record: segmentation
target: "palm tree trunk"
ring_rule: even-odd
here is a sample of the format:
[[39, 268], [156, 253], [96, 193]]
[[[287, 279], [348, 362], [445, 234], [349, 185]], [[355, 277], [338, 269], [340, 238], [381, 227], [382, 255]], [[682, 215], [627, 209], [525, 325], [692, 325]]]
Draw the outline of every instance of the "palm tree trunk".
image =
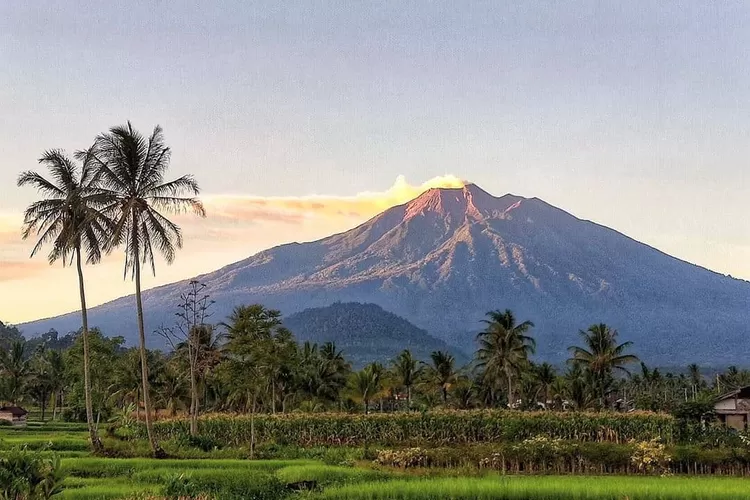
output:
[[82, 327], [84, 375], [84, 382], [85, 404], [87, 424], [89, 432], [90, 443], [94, 452], [99, 452], [104, 448], [98, 436], [94, 425], [91, 392], [90, 363], [89, 337], [88, 322], [84, 283], [81, 258], [80, 245], [78, 245], [75, 250], [79, 284], [79, 289], [81, 305]]
[[412, 396], [411, 389], [411, 385], [407, 386], [407, 409], [410, 410], [411, 408]]
[[55, 421], [57, 420], [57, 406], [59, 397], [57, 391], [54, 392], [53, 407], [53, 415], [52, 420]]
[[197, 423], [199, 400], [196, 372], [196, 358], [197, 354], [195, 345], [191, 346], [194, 341], [195, 334], [191, 332], [188, 335], [188, 348], [190, 359], [190, 374], [191, 394], [190, 417], [190, 436], [197, 436], [198, 432]]
[[508, 384], [508, 404], [509, 408], [513, 408], [514, 401], [513, 400], [512, 383], [512, 379], [510, 375], [511, 374], [506, 373], [507, 380]]
[[251, 461], [254, 457], [255, 443], [255, 415], [256, 407], [257, 391], [254, 391], [252, 399], [251, 420], [251, 434], [250, 453], [250, 457]]
[[136, 297], [137, 313], [139, 336], [139, 348], [141, 363], [141, 372], [145, 419], [148, 438], [155, 458], [162, 458], [164, 453], [156, 440], [153, 429], [151, 408], [149, 392], [148, 369], [147, 356], [145, 342], [145, 328], [144, 323], [141, 290], [140, 262], [137, 249], [134, 258], [134, 264], [136, 288]]
[[275, 384], [272, 380], [271, 384], [272, 394], [272, 414], [276, 414], [276, 390]]

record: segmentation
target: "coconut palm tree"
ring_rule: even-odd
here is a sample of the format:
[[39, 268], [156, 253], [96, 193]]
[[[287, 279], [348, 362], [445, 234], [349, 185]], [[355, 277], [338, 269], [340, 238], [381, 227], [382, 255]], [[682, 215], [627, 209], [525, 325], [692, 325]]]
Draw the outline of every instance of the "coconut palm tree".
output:
[[0, 372], [3, 376], [5, 384], [5, 396], [14, 406], [22, 397], [27, 384], [32, 374], [30, 361], [26, 357], [24, 342], [19, 340], [12, 343], [7, 351], [0, 351]]
[[607, 381], [612, 379], [613, 372], [620, 372], [629, 375], [626, 365], [639, 362], [637, 356], [626, 353], [627, 349], [632, 346], [632, 342], [625, 342], [618, 344], [618, 332], [604, 323], [592, 325], [588, 330], [579, 332], [585, 346], [572, 346], [568, 349], [572, 355], [568, 362], [580, 365], [592, 374], [600, 401], [602, 407], [606, 406]]
[[552, 402], [550, 398], [552, 387], [557, 378], [556, 370], [550, 363], [545, 362], [540, 365], [535, 366], [534, 375], [544, 398], [544, 407], [549, 409], [549, 406]]
[[170, 150], [164, 142], [162, 130], [158, 125], [149, 138], [143, 137], [129, 122], [124, 126], [115, 127], [97, 137], [94, 145], [101, 189], [109, 198], [107, 209], [115, 221], [109, 242], [109, 248], [125, 245], [125, 275], [130, 274], [135, 283], [135, 290], [143, 391], [147, 433], [154, 455], [162, 457], [163, 453], [156, 440], [152, 426], [148, 370], [141, 289], [141, 265], [148, 265], [155, 275], [155, 253], [160, 253], [169, 265], [174, 261], [176, 250], [182, 247], [182, 234], [180, 228], [163, 214], [191, 211], [200, 216], [205, 216], [203, 205], [196, 197], [199, 193], [199, 186], [192, 176], [183, 176], [171, 181], [165, 181], [165, 175], [170, 163]]
[[111, 221], [104, 211], [107, 198], [97, 187], [98, 175], [93, 149], [76, 153], [80, 166], [59, 150], [46, 151], [38, 161], [49, 170], [51, 181], [36, 172], [30, 171], [23, 172], [18, 179], [18, 186], [33, 186], [44, 198], [29, 205], [24, 214], [23, 239], [35, 234], [39, 237], [30, 255], [34, 257], [46, 243], [53, 244], [47, 260], [51, 264], [59, 260], [65, 265], [70, 264], [75, 259], [78, 275], [82, 325], [85, 405], [89, 436], [94, 451], [100, 451], [102, 446], [94, 425], [91, 394], [88, 321], [82, 263], [84, 255], [87, 264], [96, 264], [101, 260], [104, 243], [113, 226]]
[[57, 412], [58, 404], [60, 401], [62, 392], [65, 387], [65, 382], [64, 378], [65, 372], [65, 364], [63, 355], [61, 351], [53, 350], [48, 350], [46, 353], [46, 359], [49, 366], [51, 377], [51, 388], [53, 396], [53, 420], [57, 420]]
[[693, 363], [688, 366], [688, 377], [690, 382], [692, 395], [694, 400], [697, 396], [699, 391], [705, 387], [706, 383], [701, 373], [699, 365]]
[[430, 354], [431, 364], [427, 366], [426, 376], [430, 384], [439, 386], [441, 392], [443, 403], [447, 404], [448, 392], [451, 386], [456, 383], [458, 374], [455, 368], [455, 358], [451, 355], [442, 351], [435, 351]]
[[338, 349], [334, 342], [326, 342], [319, 348], [318, 353], [320, 359], [317, 365], [317, 373], [316, 378], [319, 384], [317, 392], [317, 395], [328, 401], [335, 401], [339, 398], [341, 390], [344, 389], [347, 383], [347, 378], [351, 370], [351, 366], [345, 359], [342, 351]]
[[397, 356], [393, 363], [393, 370], [400, 383], [407, 390], [407, 407], [411, 410], [412, 396], [412, 388], [423, 372], [423, 367], [419, 364], [418, 360], [414, 358], [409, 350], [405, 349]]
[[350, 383], [350, 388], [354, 397], [362, 402], [365, 416], [369, 413], [369, 402], [380, 392], [382, 385], [382, 378], [384, 371], [382, 366], [377, 363], [372, 363], [361, 370], [353, 374]]
[[514, 403], [513, 385], [515, 381], [519, 379], [521, 374], [529, 365], [529, 356], [535, 352], [535, 340], [528, 333], [534, 325], [529, 321], [518, 324], [511, 310], [503, 311], [496, 310], [487, 313], [488, 319], [483, 321], [486, 326], [485, 330], [478, 334], [479, 348], [476, 353], [477, 367], [483, 371], [484, 384], [498, 385], [502, 379], [506, 383], [509, 407]]

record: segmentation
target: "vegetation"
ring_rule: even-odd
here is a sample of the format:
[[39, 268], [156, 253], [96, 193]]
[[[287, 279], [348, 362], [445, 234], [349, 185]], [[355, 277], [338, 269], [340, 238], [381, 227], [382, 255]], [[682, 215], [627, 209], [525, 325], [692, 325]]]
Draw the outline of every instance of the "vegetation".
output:
[[[98, 136], [91, 148], [74, 154], [78, 164], [59, 151], [46, 152], [41, 160], [51, 179], [34, 172], [22, 173], [18, 185], [35, 187], [42, 197], [25, 212], [23, 236], [38, 238], [31, 256], [50, 243], [49, 262], [76, 263], [81, 307], [81, 330], [61, 336], [53, 331], [27, 342], [16, 328], [0, 323], [0, 401], [31, 406], [40, 422], [23, 429], [3, 425], [0, 436], [0, 499], [156, 497], [281, 499], [305, 490], [311, 498], [624, 498], [738, 498], [746, 487], [732, 480], [669, 478], [641, 478], [627, 483], [616, 477], [584, 482], [576, 477], [502, 478], [497, 474], [626, 474], [644, 476], [716, 474], [750, 475], [750, 435], [722, 429], [713, 422], [713, 399], [722, 392], [750, 384], [750, 372], [731, 367], [709, 380], [695, 364], [678, 373], [663, 373], [640, 362], [611, 325], [596, 324], [581, 332], [581, 345], [571, 346], [566, 369], [532, 360], [536, 345], [532, 321], [518, 321], [510, 309], [487, 312], [472, 361], [465, 363], [441, 344], [426, 349], [423, 334], [381, 310], [337, 304], [352, 312], [344, 322], [325, 316], [299, 316], [285, 322], [280, 311], [256, 304], [238, 306], [225, 321], [212, 322], [210, 290], [199, 281], [191, 281], [175, 306], [176, 324], [158, 329], [173, 348], [169, 353], [147, 350], [141, 291], [141, 266], [155, 267], [157, 253], [171, 263], [182, 244], [181, 229], [164, 215], [190, 211], [203, 217], [197, 182], [189, 175], [166, 181], [170, 155], [159, 126], [146, 138], [128, 124]], [[125, 250], [125, 272], [135, 283], [139, 346], [126, 349], [121, 338], [109, 338], [88, 324], [82, 263], [93, 264], [118, 247]], [[388, 363], [357, 356], [364, 336], [382, 336], [390, 341]], [[350, 331], [343, 336], [346, 350], [328, 340], [332, 322]], [[370, 319], [386, 317], [386, 327]], [[295, 329], [308, 341], [297, 342]]]
[[58, 150], [45, 152], [39, 162], [49, 169], [52, 180], [48, 180], [38, 173], [29, 171], [22, 173], [17, 181], [19, 186], [33, 186], [44, 198], [27, 207], [24, 216], [23, 239], [36, 234], [39, 238], [31, 253], [32, 258], [47, 243], [53, 244], [47, 260], [52, 264], [59, 260], [66, 264], [75, 260], [78, 276], [82, 323], [84, 388], [86, 415], [91, 444], [96, 451], [101, 451], [101, 444], [94, 425], [91, 399], [87, 308], [82, 265], [82, 252], [86, 253], [86, 262], [93, 265], [101, 260], [103, 247], [108, 232], [112, 230], [111, 220], [104, 211], [108, 201], [97, 185], [99, 173], [94, 164], [95, 153], [92, 149], [75, 154], [81, 161], [80, 167]]
[[385, 483], [377, 482], [343, 486], [326, 490], [319, 498], [328, 499], [360, 499], [365, 500], [388, 499], [428, 499], [432, 498], [514, 500], [618, 500], [625, 498], [648, 500], [734, 499], [746, 496], [747, 487], [742, 480], [713, 479], [655, 478], [592, 478], [548, 476], [544, 477], [431, 478], [427, 480], [393, 480]]
[[128, 122], [127, 126], [113, 127], [110, 131], [97, 137], [94, 148], [99, 181], [98, 187], [107, 202], [107, 210], [113, 219], [113, 230], [107, 241], [108, 248], [125, 246], [125, 273], [130, 272], [134, 281], [139, 334], [142, 390], [146, 426], [149, 431], [149, 440], [155, 455], [161, 454], [160, 447], [151, 434], [151, 407], [143, 309], [141, 290], [141, 264], [149, 265], [155, 274], [155, 250], [170, 264], [174, 259], [176, 250], [182, 246], [182, 237], [179, 227], [164, 216], [161, 212], [178, 213], [189, 209], [201, 216], [206, 216], [203, 207], [196, 197], [199, 192], [198, 183], [189, 175], [170, 181], [164, 179], [171, 155], [170, 149], [164, 144], [162, 129], [157, 125], [150, 137], [145, 138]]
[[[243, 413], [261, 441], [328, 443], [324, 437], [299, 438], [290, 428], [299, 414], [338, 413], [326, 418], [333, 426], [346, 425], [335, 432], [340, 442], [381, 442], [379, 416], [359, 421], [348, 414], [395, 414], [388, 425], [402, 433], [415, 421], [428, 421], [424, 413], [403, 413], [410, 409], [429, 411], [437, 432], [448, 432], [450, 417], [465, 426], [499, 429], [509, 425], [518, 427], [519, 436], [530, 437], [542, 433], [536, 422], [568, 421], [574, 430], [561, 432], [558, 437], [588, 439], [585, 421], [607, 420], [607, 430], [632, 437], [619, 429], [638, 418], [616, 413], [631, 410], [672, 412], [677, 419], [667, 419], [669, 428], [659, 435], [671, 441], [694, 443], [731, 439], [725, 431], [712, 427], [712, 400], [721, 391], [740, 386], [750, 378], [747, 373], [732, 367], [709, 382], [696, 368], [681, 374], [665, 373], [642, 365], [630, 375], [617, 376], [638, 358], [625, 351], [630, 345], [617, 342], [617, 333], [603, 324], [591, 328], [582, 347], [573, 347], [568, 369], [562, 373], [548, 363], [535, 364], [529, 357], [533, 346], [530, 322], [517, 324], [510, 311], [492, 314], [473, 362], [460, 368], [450, 354], [435, 350], [427, 361], [420, 361], [405, 349], [388, 366], [373, 362], [356, 372], [335, 344], [297, 343], [292, 332], [284, 326], [280, 312], [257, 305], [237, 307], [226, 323], [208, 324], [203, 320], [210, 316], [208, 294], [204, 294], [206, 309], [171, 353], [146, 350], [147, 386], [156, 408], [145, 408], [141, 349], [125, 349], [120, 338], [109, 339], [96, 329], [89, 331], [90, 396], [94, 421], [139, 433], [137, 422], [157, 418], [159, 430], [151, 432], [152, 444], [172, 425], [182, 428], [182, 415], [189, 416], [188, 435], [199, 438], [210, 423], [236, 420], [245, 433], [245, 417], [225, 417], [216, 414]], [[41, 344], [33, 350], [17, 339], [0, 352], [0, 399], [51, 408], [54, 419], [86, 420], [83, 335], [72, 335], [73, 344], [66, 348]], [[213, 437], [219, 443], [237, 442], [229, 428]], [[458, 428], [455, 440], [461, 442], [462, 431], [478, 437], [476, 427]], [[491, 410], [453, 416], [448, 410]], [[357, 422], [357, 426], [376, 426], [366, 429], [338, 422]], [[186, 293], [199, 289], [191, 282]], [[500, 411], [511, 408], [521, 413]], [[246, 442], [254, 450], [255, 442]]]
[[[215, 442], [235, 446], [248, 445], [254, 435], [258, 443], [267, 442], [304, 446], [327, 445], [442, 445], [484, 443], [516, 441], [539, 435], [568, 440], [623, 443], [632, 440], [647, 440], [659, 438], [671, 443], [677, 430], [675, 419], [667, 415], [644, 413], [619, 414], [605, 413], [526, 412], [502, 410], [445, 410], [425, 413], [403, 412], [395, 414], [381, 413], [362, 415], [339, 413], [320, 413], [312, 414], [296, 413], [258, 416], [236, 415], [207, 415], [199, 421], [200, 435]], [[180, 438], [189, 434], [189, 426], [184, 419], [161, 420], [154, 425], [155, 433], [162, 439]]]
[[[328, 342], [334, 342], [355, 368], [361, 368], [372, 362], [386, 363], [398, 355], [401, 350], [408, 349], [417, 359], [426, 360], [433, 351], [447, 351], [451, 349], [446, 343], [437, 339], [405, 319], [385, 310], [374, 304], [362, 304], [354, 302], [337, 302], [328, 306], [307, 309], [283, 318], [284, 325], [294, 333], [300, 343], [308, 342], [322, 345]], [[468, 357], [454, 348], [451, 353], [456, 356], [461, 364], [467, 363]]]
[[59, 458], [46, 459], [25, 450], [15, 449], [0, 458], [0, 498], [19, 500], [45, 500], [53, 497], [62, 491], [63, 474], [60, 467]]
[[[724, 475], [749, 474], [750, 450], [699, 449], [691, 445], [665, 445], [651, 440], [620, 443], [554, 439], [540, 436], [526, 439], [481, 444], [396, 448], [297, 447], [259, 444], [257, 452], [264, 460], [246, 460], [248, 450], [238, 446], [228, 450], [212, 449], [197, 457], [192, 444], [162, 437], [161, 443], [175, 459], [142, 458], [151, 454], [148, 440], [103, 437], [107, 449], [138, 458], [104, 458], [89, 455], [86, 427], [80, 424], [32, 422], [26, 429], [0, 429], [0, 470], [20, 471], [35, 486], [9, 498], [175, 498], [180, 495], [196, 498], [250, 498], [273, 499], [293, 498], [298, 490], [310, 490], [303, 495], [312, 498], [360, 498], [399, 498], [562, 498], [711, 498], [744, 498], [738, 492], [745, 480], [715, 477], [693, 478], [675, 475], [686, 472]], [[39, 451], [17, 449], [19, 442], [27, 442]], [[703, 470], [688, 469], [696, 460], [702, 462]], [[569, 474], [589, 474], [597, 477], [580, 478]], [[13, 483], [4, 479], [0, 484], [7, 488]], [[610, 474], [631, 474], [627, 479]]]

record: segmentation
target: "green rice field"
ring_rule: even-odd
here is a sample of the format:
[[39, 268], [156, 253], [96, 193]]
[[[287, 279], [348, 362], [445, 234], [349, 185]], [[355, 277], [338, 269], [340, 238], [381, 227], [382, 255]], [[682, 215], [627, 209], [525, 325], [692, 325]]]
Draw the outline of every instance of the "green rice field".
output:
[[287, 498], [372, 500], [401, 499], [600, 500], [662, 500], [733, 499], [750, 498], [749, 480], [738, 477], [684, 476], [661, 477], [641, 476], [561, 476], [503, 475], [493, 472], [450, 470], [425, 472], [376, 467], [369, 461], [333, 464], [314, 459], [293, 459], [249, 460], [245, 458], [173, 458], [162, 460], [147, 458], [102, 458], [89, 456], [85, 427], [77, 424], [56, 424], [33, 424], [24, 429], [0, 428], [0, 456], [11, 449], [26, 446], [47, 456], [59, 456], [66, 475], [63, 492], [54, 498], [69, 499], [201, 498], [270, 500]]

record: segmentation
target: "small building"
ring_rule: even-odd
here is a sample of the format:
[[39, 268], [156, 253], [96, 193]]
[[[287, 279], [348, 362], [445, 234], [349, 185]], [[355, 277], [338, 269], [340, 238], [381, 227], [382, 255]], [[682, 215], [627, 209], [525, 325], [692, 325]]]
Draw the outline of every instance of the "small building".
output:
[[750, 421], [750, 386], [744, 386], [721, 396], [715, 402], [714, 409], [719, 421], [728, 427], [740, 430], [746, 430]]
[[25, 426], [26, 424], [28, 412], [24, 409], [16, 406], [4, 406], [0, 408], [0, 420], [10, 421], [12, 425], [21, 426]]

